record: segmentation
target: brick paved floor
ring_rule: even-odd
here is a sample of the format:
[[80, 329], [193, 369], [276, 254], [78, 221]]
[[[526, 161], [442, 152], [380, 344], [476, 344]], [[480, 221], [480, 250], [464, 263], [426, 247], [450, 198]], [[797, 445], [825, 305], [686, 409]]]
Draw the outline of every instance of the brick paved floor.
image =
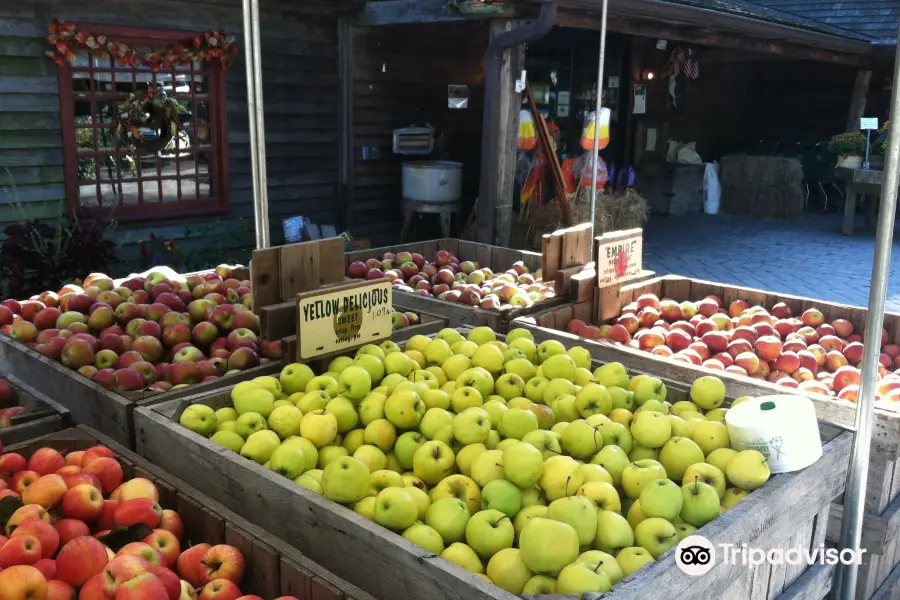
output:
[[[840, 235], [841, 216], [813, 214], [799, 220], [759, 220], [732, 216], [699, 214], [686, 217], [652, 215], [644, 232], [644, 266], [661, 274], [675, 274], [862, 306], [867, 306], [874, 245], [874, 232], [858, 231], [852, 238]], [[886, 310], [900, 312], [900, 233], [895, 231]]]

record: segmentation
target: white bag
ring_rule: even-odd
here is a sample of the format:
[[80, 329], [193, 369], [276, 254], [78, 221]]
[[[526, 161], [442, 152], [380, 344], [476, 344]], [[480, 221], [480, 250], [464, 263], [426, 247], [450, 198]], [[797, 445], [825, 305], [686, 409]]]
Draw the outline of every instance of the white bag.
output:
[[713, 162], [705, 164], [703, 192], [703, 206], [705, 214], [717, 214], [719, 210], [721, 197], [721, 188], [719, 180], [717, 163]]
[[691, 142], [682, 145], [677, 152], [677, 162], [680, 164], [689, 164], [700, 165], [704, 163], [696, 150], [696, 142]]

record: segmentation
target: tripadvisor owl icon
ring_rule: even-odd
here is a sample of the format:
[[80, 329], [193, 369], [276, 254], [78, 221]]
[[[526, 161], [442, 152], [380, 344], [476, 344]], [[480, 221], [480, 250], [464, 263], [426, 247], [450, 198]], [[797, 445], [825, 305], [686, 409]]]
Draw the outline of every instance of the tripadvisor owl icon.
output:
[[687, 575], [695, 576], [706, 575], [715, 565], [716, 556], [715, 547], [704, 536], [692, 535], [681, 540], [676, 548], [676, 563], [679, 569]]

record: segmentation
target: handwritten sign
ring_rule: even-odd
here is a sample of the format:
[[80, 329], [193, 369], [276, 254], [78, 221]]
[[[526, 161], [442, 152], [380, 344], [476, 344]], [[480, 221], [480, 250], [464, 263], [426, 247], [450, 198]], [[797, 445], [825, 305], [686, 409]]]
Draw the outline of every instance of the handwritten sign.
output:
[[642, 269], [642, 233], [640, 229], [612, 232], [596, 238], [597, 246], [596, 256], [598, 280], [598, 288], [613, 285], [638, 275]]
[[298, 294], [297, 298], [298, 336], [299, 360], [305, 360], [350, 349], [359, 346], [388, 338], [392, 332], [392, 287], [389, 280], [365, 281]]

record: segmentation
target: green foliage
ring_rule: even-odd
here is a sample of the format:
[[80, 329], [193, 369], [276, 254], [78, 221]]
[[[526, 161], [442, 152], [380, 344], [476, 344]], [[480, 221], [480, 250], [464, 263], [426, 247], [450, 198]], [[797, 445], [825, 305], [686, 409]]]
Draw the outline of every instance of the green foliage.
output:
[[835, 135], [831, 139], [828, 147], [830, 151], [839, 156], [848, 155], [864, 155], [866, 150], [866, 137], [860, 132], [849, 132]]

